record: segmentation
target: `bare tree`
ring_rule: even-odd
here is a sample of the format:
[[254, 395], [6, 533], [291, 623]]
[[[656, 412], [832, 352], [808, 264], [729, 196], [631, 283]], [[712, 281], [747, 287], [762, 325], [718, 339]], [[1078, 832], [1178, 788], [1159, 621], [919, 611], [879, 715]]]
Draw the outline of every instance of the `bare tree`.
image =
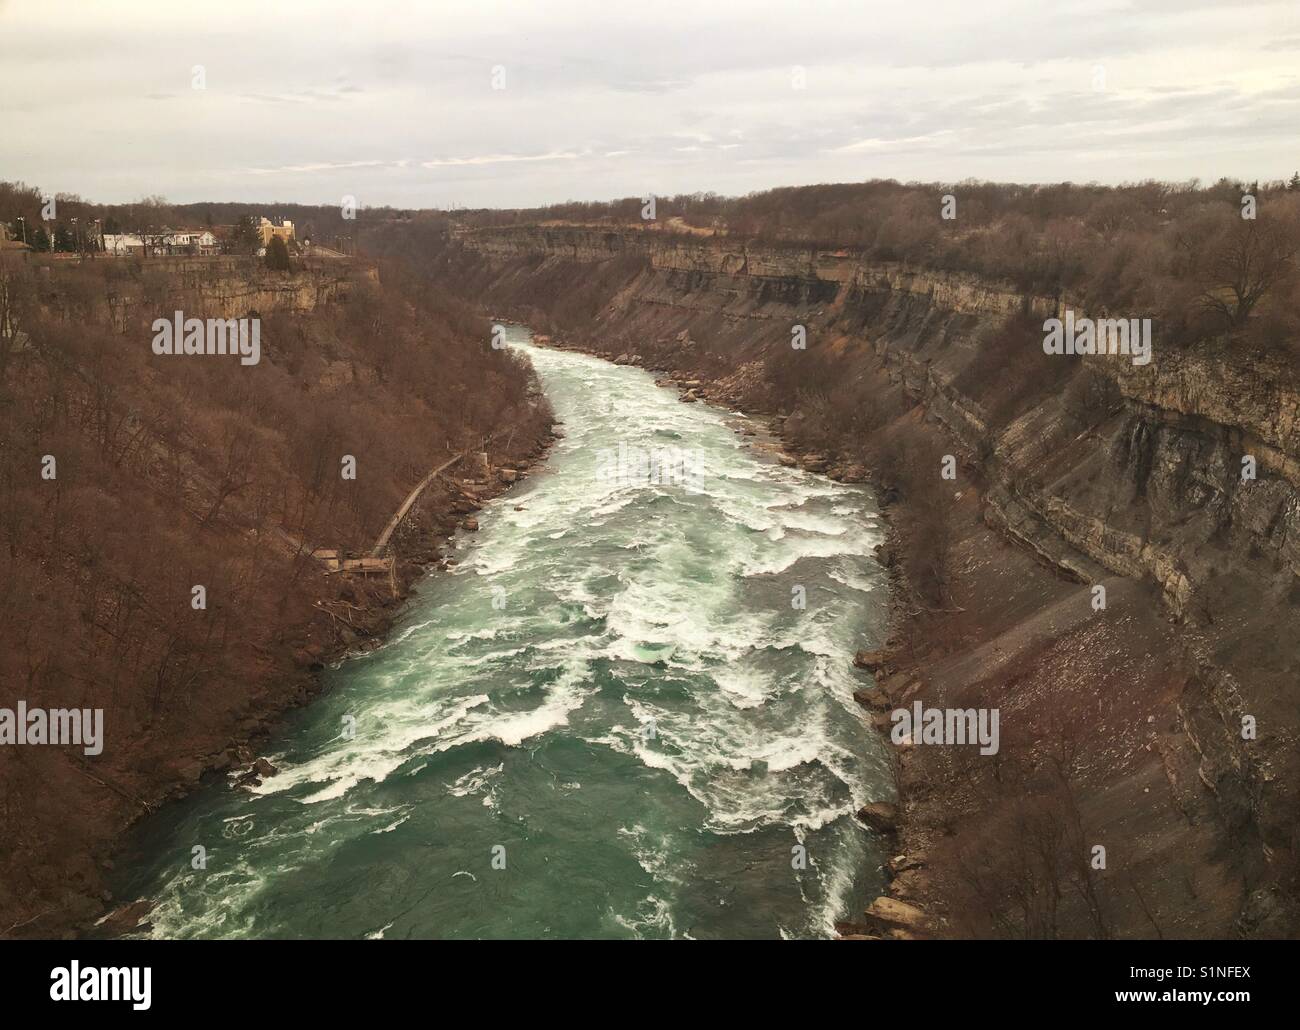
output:
[[1197, 238], [1194, 245], [1208, 247], [1202, 261], [1200, 302], [1208, 310], [1222, 317], [1229, 329], [1243, 326], [1258, 303], [1292, 273], [1294, 257], [1300, 241], [1285, 223], [1274, 221], [1267, 222], [1230, 216], [1225, 231]]

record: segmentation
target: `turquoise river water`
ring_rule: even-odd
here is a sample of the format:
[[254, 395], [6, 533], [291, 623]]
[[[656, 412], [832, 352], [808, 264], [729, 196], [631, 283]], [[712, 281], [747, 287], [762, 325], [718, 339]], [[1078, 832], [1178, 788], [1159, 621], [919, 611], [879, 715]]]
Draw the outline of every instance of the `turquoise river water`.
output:
[[[511, 328], [508, 340], [531, 358], [566, 432], [542, 467], [480, 513], [481, 532], [456, 538], [457, 567], [428, 576], [384, 647], [331, 669], [321, 698], [291, 716], [264, 752], [281, 771], [253, 789], [210, 786], [145, 821], [119, 865], [118, 897], [152, 897], [155, 937], [330, 937], [334, 938], [617, 937], [769, 938], [829, 936], [836, 919], [851, 918], [877, 883], [876, 839], [853, 818], [857, 807], [892, 794], [882, 749], [853, 699], [852, 652], [878, 641], [887, 584], [870, 551], [883, 538], [869, 492], [777, 464], [743, 417], [705, 404], [684, 404], [639, 369], [530, 345], [525, 329]], [[206, 868], [193, 868], [196, 845], [206, 852]]]

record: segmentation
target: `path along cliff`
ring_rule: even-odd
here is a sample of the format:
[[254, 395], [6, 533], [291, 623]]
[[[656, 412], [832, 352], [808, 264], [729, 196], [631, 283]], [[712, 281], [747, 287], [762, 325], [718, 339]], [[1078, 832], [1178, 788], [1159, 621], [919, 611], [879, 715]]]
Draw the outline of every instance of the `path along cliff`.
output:
[[[450, 534], [540, 457], [550, 440], [548, 407], [527, 364], [491, 348], [473, 311], [407, 266], [307, 260], [288, 272], [270, 272], [250, 257], [0, 261], [0, 597], [0, 704], [8, 731], [0, 755], [0, 937], [48, 937], [129, 930], [141, 913], [134, 907], [98, 926], [99, 917], [125, 900], [114, 895], [115, 851], [127, 826], [168, 801], [224, 776], [251, 782], [274, 771], [255, 753], [283, 713], [318, 694], [322, 670], [344, 654], [373, 648], [401, 609], [399, 598], [442, 556]], [[179, 313], [195, 318], [260, 320], [260, 360], [248, 366], [224, 353], [158, 355], [152, 349], [152, 321]], [[14, 712], [75, 709], [102, 712], [102, 748], [15, 745]], [[403, 512], [382, 563], [362, 559], [399, 506]], [[429, 470], [466, 451], [468, 456], [406, 505], [402, 501]], [[359, 565], [383, 565], [383, 576], [351, 573]], [[311, 555], [316, 547], [335, 554], [329, 563]], [[483, 447], [501, 425], [506, 438]]]

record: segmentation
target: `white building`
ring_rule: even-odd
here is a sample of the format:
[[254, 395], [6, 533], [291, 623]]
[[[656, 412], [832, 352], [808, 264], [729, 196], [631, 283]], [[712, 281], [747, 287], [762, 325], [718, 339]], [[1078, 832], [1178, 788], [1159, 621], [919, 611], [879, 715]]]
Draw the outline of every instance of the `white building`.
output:
[[134, 234], [103, 234], [104, 252], [110, 256], [129, 256], [146, 254], [154, 256], [211, 255], [219, 253], [218, 241], [212, 232], [205, 230], [172, 230], [156, 233]]
[[104, 252], [110, 256], [125, 256], [143, 253], [144, 243], [140, 236], [131, 234], [113, 234], [105, 233], [102, 237]]

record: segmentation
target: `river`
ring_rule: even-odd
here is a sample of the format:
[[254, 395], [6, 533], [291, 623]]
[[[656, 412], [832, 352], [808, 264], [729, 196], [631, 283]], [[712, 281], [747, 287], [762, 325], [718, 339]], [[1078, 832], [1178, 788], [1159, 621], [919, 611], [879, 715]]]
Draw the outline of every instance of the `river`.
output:
[[424, 579], [384, 647], [328, 670], [323, 695], [289, 717], [264, 752], [281, 771], [254, 789], [209, 786], [144, 821], [119, 859], [116, 896], [154, 898], [153, 937], [290, 938], [662, 937], [727, 938], [824, 937], [879, 890], [877, 841], [853, 816], [861, 804], [893, 796], [883, 749], [851, 695], [862, 682], [849, 664], [854, 649], [878, 644], [886, 609], [886, 578], [870, 554], [883, 532], [869, 491], [782, 466], [759, 444], [767, 434], [741, 416], [704, 404], [683, 404], [642, 370], [530, 344], [526, 330], [511, 327], [507, 340], [531, 357], [565, 432], [543, 467], [479, 513], [481, 531], [456, 538], [457, 566]]

